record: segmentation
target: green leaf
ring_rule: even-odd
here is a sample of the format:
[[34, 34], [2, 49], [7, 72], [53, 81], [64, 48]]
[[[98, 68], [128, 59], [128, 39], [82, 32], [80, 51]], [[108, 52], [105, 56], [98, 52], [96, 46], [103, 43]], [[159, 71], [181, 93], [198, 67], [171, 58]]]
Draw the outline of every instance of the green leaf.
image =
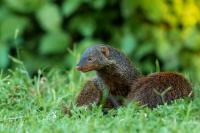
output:
[[0, 35], [1, 40], [5, 41], [9, 39], [13, 39], [14, 41], [15, 37], [16, 30], [18, 30], [18, 36], [21, 32], [22, 34], [27, 27], [29, 23], [29, 20], [26, 18], [17, 16], [9, 15], [11, 16], [6, 16], [8, 17], [3, 20], [2, 21], [0, 31], [0, 33], [1, 37]]
[[4, 7], [5, 6], [0, 6], [0, 24], [1, 22], [2, 21], [8, 17], [8, 15], [10, 15], [11, 14], [8, 8]]
[[143, 44], [138, 45], [137, 49], [134, 54], [135, 58], [139, 60], [140, 59], [144, 57], [144, 56], [149, 54], [153, 52], [154, 50], [154, 44], [153, 43], [149, 41], [150, 42], [146, 42]]
[[46, 0], [4, 0], [4, 1], [8, 7], [9, 7], [14, 10], [25, 13], [28, 13], [38, 10], [39, 7], [44, 4]]
[[64, 33], [59, 32], [57, 33], [49, 33], [43, 36], [40, 43], [40, 52], [43, 54], [52, 54], [61, 53], [67, 51], [67, 48], [70, 42], [70, 39], [68, 35]]
[[129, 0], [122, 0], [121, 3], [121, 10], [123, 17], [129, 17], [134, 13], [137, 6], [138, 6], [138, 2], [137, 1]]
[[106, 4], [106, 0], [93, 0], [92, 2], [90, 1], [92, 5], [95, 9], [102, 9]]
[[20, 60], [12, 56], [9, 56], [10, 59], [15, 63], [21, 65], [23, 65], [23, 62]]
[[155, 51], [156, 49], [156, 53], [161, 60], [164, 61], [164, 68], [168, 70], [172, 70], [178, 67], [180, 62], [178, 58], [179, 58], [178, 55], [179, 55], [180, 47], [179, 45], [171, 45], [169, 41], [165, 36], [165, 32], [163, 30], [159, 29], [155, 29], [154, 31], [153, 29], [153, 33], [155, 37], [155, 42], [156, 46]]
[[189, 49], [195, 51], [199, 51], [200, 49], [200, 32], [195, 28], [186, 28], [188, 29], [184, 30], [185, 31], [181, 33], [183, 33], [182, 35], [184, 43], [184, 46]]
[[152, 0], [154, 1], [148, 0], [141, 0], [140, 3], [140, 5], [144, 12], [146, 17], [147, 17], [151, 20], [157, 22], [163, 19], [163, 15], [167, 12], [167, 6], [165, 2], [166, 1], [158, 0]]
[[200, 79], [200, 70], [199, 72], [200, 60], [199, 55], [193, 54], [189, 53], [191, 54], [189, 54], [186, 56], [190, 59], [187, 60], [187, 69], [189, 65], [190, 69], [190, 73], [193, 73], [193, 76], [194, 74], [196, 79], [195, 80], [199, 81]]
[[0, 43], [0, 68], [6, 68], [7, 64], [8, 66], [9, 61], [8, 57], [9, 51], [8, 47], [3, 44]]
[[78, 9], [82, 2], [81, 0], [65, 0], [62, 6], [63, 14], [64, 12], [65, 16], [69, 16], [73, 13]]
[[122, 37], [121, 42], [121, 47], [122, 51], [126, 52], [127, 54], [131, 54], [136, 47], [136, 41], [133, 34], [129, 31], [126, 31]]
[[156, 66], [156, 72], [160, 72], [160, 64], [158, 59], [157, 58], [155, 62]]
[[60, 14], [58, 6], [54, 4], [47, 4], [42, 7], [41, 8], [37, 13], [37, 18], [42, 28], [47, 31], [55, 32], [60, 31], [61, 26], [62, 18], [61, 14]]
[[83, 35], [83, 36], [88, 37], [92, 36], [96, 28], [96, 24], [93, 18], [86, 16], [80, 16], [73, 18], [70, 22], [69, 28], [73, 31], [77, 31]]
[[144, 71], [146, 73], [150, 73], [155, 72], [155, 64], [151, 61], [153, 60], [147, 59], [141, 63], [143, 64], [141, 66], [140, 64], [140, 69]]

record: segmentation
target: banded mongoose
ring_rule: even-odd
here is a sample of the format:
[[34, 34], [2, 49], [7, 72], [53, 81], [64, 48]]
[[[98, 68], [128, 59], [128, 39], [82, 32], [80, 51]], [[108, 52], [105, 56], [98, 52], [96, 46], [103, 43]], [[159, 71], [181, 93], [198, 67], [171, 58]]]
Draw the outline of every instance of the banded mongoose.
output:
[[104, 92], [105, 86], [103, 82], [98, 78], [93, 78], [89, 80], [88, 80], [83, 87], [77, 98], [76, 102], [77, 106], [86, 106], [91, 107], [91, 105], [95, 103], [97, 105], [103, 105], [103, 112], [106, 113], [110, 110], [110, 109], [119, 107], [122, 103], [120, 103], [112, 97], [105, 94], [103, 94], [107, 92]]
[[94, 103], [99, 104], [102, 96], [103, 95], [101, 89], [98, 88], [102, 87], [102, 84], [98, 82], [99, 81], [95, 78], [93, 79], [91, 79], [88, 81], [86, 83], [83, 87], [80, 93], [77, 98], [77, 101], [76, 102], [78, 106], [82, 106], [85, 105], [89, 106]]
[[[167, 72], [154, 73], [148, 76], [141, 76], [140, 72], [136, 68], [124, 54], [115, 49], [108, 45], [96, 45], [86, 49], [81, 58], [76, 68], [78, 70], [83, 72], [96, 71], [97, 75], [97, 79], [101, 81], [102, 79], [104, 85], [108, 88], [110, 98], [108, 101], [114, 105], [111, 106], [121, 105], [123, 104], [123, 100], [130, 101], [134, 100], [137, 101], [143, 105], [147, 105], [149, 107], [154, 107], [165, 102], [169, 102], [175, 99], [193, 96], [192, 92], [192, 88], [189, 82], [181, 75], [177, 73]], [[93, 81], [94, 85], [90, 85], [90, 83], [86, 83], [85, 87], [90, 89], [83, 89], [78, 98], [84, 100], [79, 100], [84, 103], [88, 101], [89, 103], [93, 101], [99, 103], [102, 96], [102, 91], [105, 88], [97, 87], [95, 84], [96, 81]], [[84, 99], [88, 93], [93, 94], [89, 96], [94, 96]], [[94, 95], [92, 91], [95, 87], [95, 93], [100, 93]], [[115, 104], [117, 100], [118, 104]], [[100, 89], [101, 91], [96, 91]], [[96, 96], [99, 96], [98, 99]]]
[[[81, 58], [80, 61], [77, 66], [76, 69], [83, 72], [96, 71], [97, 75], [96, 79], [101, 80], [108, 90], [109, 95], [108, 99], [109, 98], [111, 102], [114, 105], [112, 106], [121, 105], [123, 98], [127, 96], [130, 90], [130, 87], [133, 81], [133, 80], [137, 79], [140, 75], [140, 74], [128, 58], [122, 53], [108, 45], [104, 45], [103, 44], [99, 45], [95, 45], [86, 49]], [[94, 90], [94, 85], [88, 85], [92, 83], [87, 83], [84, 88], [83, 90], [78, 97], [77, 103], [81, 103], [82, 100], [85, 104], [84, 100], [89, 99], [93, 99], [96, 103], [101, 98], [96, 98], [96, 95], [100, 96], [99, 91], [95, 90], [96, 93], [94, 97], [88, 97], [88, 94], [85, 93], [84, 89], [87, 88], [87, 90]], [[103, 88], [96, 87], [99, 88], [97, 89], [103, 90]], [[88, 98], [83, 98], [83, 97], [87, 97]], [[93, 92], [90, 93], [93, 94]], [[90, 102], [90, 100], [87, 101]]]
[[133, 82], [130, 93], [128, 94], [127, 99], [129, 102], [133, 100], [134, 100], [140, 103], [138, 104], [146, 105], [151, 108], [155, 107], [158, 105], [171, 102], [173, 100], [186, 97], [193, 97], [192, 87], [188, 80], [185, 78], [180, 74], [173, 72], [158, 72], [148, 75], [149, 76], [139, 78]]

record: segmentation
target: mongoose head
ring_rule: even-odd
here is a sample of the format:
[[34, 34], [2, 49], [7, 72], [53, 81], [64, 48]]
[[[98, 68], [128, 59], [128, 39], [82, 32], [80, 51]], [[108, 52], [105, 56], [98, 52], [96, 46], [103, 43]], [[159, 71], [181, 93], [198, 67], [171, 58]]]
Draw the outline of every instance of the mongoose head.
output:
[[104, 67], [109, 64], [108, 55], [109, 57], [109, 48], [105, 45], [94, 45], [96, 46], [92, 46], [86, 49], [83, 54], [79, 62], [76, 67], [77, 70], [79, 71], [86, 72], [95, 70], [99, 70], [103, 68]]

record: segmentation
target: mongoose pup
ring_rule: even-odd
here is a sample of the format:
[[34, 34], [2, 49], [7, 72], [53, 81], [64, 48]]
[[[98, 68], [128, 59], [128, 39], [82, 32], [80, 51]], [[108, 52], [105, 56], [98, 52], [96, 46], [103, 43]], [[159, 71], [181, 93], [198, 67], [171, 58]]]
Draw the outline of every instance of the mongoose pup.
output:
[[[109, 96], [110, 97], [113, 104], [116, 103], [115, 105], [121, 105], [119, 104], [123, 102], [123, 98], [127, 96], [130, 90], [130, 87], [133, 82], [133, 80], [137, 79], [140, 75], [140, 74], [127, 57], [122, 53], [108, 45], [104, 45], [103, 44], [99, 45], [95, 45], [90, 47], [86, 49], [81, 58], [80, 61], [77, 66], [76, 69], [83, 72], [96, 71], [97, 75], [97, 79], [102, 80], [108, 90]], [[84, 94], [81, 96], [81, 95], [77, 98], [81, 100], [79, 101], [84, 101], [82, 97], [83, 95], [83, 98], [86, 94], [82, 92], [79, 94]], [[93, 84], [91, 87], [90, 89], [94, 88]], [[115, 102], [116, 98], [118, 103], [118, 104]], [[94, 100], [95, 102], [98, 98]]]
[[134, 81], [132, 85], [131, 90], [127, 97], [128, 101], [134, 100], [138, 102], [140, 103], [138, 104], [146, 105], [151, 108], [155, 107], [166, 102], [167, 103], [171, 101], [179, 98], [188, 97], [192, 97], [193, 95], [191, 84], [181, 75], [177, 73], [171, 72], [157, 72], [159, 73], [154, 73], [148, 76], [139, 78], [135, 81]]
[[83, 87], [80, 93], [77, 98], [76, 104], [79, 106], [87, 105], [88, 106], [92, 105], [94, 103], [98, 104], [97, 105], [99, 104], [101, 99], [103, 95], [101, 89], [100, 89], [102, 86], [102, 84], [98, 82], [98, 79], [94, 78], [96, 79], [91, 79], [88, 81], [86, 83]]
[[107, 111], [113, 108], [115, 108], [119, 107], [122, 103], [120, 103], [112, 97], [108, 95], [108, 96], [103, 94], [106, 93], [102, 91], [104, 91], [103, 88], [105, 88], [103, 81], [98, 78], [93, 78], [86, 82], [78, 96], [76, 102], [77, 106], [86, 106], [91, 107], [91, 105], [95, 103], [97, 105], [103, 105], [103, 109], [104, 113], [107, 113]]
[[[76, 105], [79, 106], [88, 106], [86, 107], [91, 108], [93, 104], [99, 105], [103, 105], [103, 110], [102, 110], [104, 114], [108, 113], [109, 110], [113, 108], [116, 108], [121, 105], [119, 105], [118, 101], [117, 101], [111, 97], [104, 94], [103, 89], [105, 86], [103, 82], [103, 81], [98, 78], [92, 78], [86, 82], [81, 90], [81, 91], [78, 96], [76, 100]], [[63, 106], [63, 111], [64, 113], [69, 115], [69, 116], [73, 115], [71, 113], [71, 107]]]

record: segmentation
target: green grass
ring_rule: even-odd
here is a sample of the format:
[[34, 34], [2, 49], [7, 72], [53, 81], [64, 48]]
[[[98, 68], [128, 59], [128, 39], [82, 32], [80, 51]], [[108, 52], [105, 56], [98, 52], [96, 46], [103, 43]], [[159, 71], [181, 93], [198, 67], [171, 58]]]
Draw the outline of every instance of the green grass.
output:
[[[113, 110], [109, 114], [105, 115], [102, 114], [101, 107], [94, 106], [90, 111], [85, 108], [77, 108], [74, 104], [75, 98], [84, 82], [89, 76], [79, 73], [74, 70], [68, 71], [60, 71], [56, 69], [49, 71], [39, 71], [37, 75], [33, 78], [30, 77], [24, 67], [19, 67], [15, 70], [10, 70], [9, 73], [0, 72], [0, 132], [25, 132], [29, 133], [36, 132], [78, 132], [88, 133], [93, 132], [122, 132], [120, 133], [129, 132], [162, 132], [160, 133], [169, 132], [178, 132], [182, 133], [186, 132], [190, 133], [192, 132], [200, 132], [200, 107], [199, 88], [195, 87], [196, 96], [193, 101], [182, 100], [178, 100], [169, 105], [160, 106], [152, 110], [145, 107], [136, 106], [133, 102], [126, 107], [122, 107], [117, 110]], [[62, 110], [64, 106], [70, 106], [72, 103], [72, 116], [65, 115]]]

